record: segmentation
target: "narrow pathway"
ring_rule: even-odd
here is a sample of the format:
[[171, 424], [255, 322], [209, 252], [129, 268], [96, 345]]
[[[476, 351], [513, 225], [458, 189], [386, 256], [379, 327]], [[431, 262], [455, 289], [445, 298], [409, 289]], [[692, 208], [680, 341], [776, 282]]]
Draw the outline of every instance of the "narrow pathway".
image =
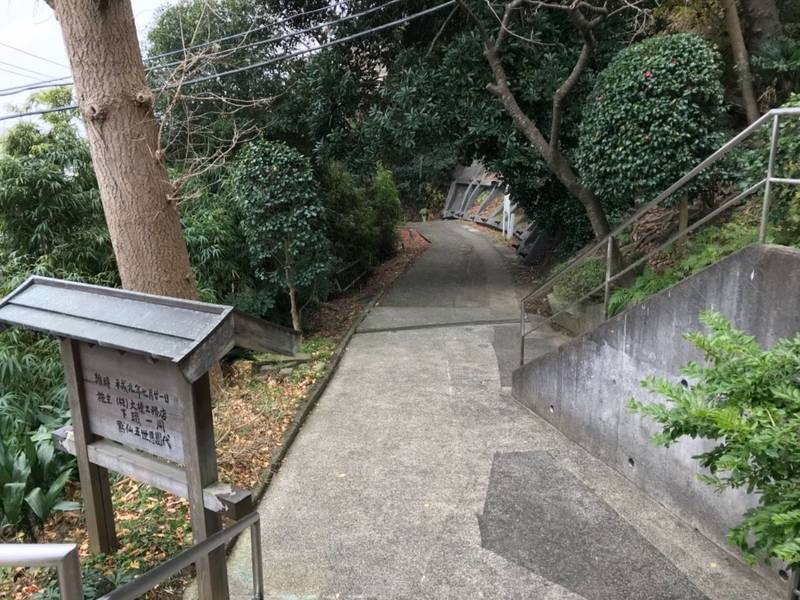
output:
[[[267, 599], [446, 599], [623, 600], [768, 599], [760, 579], [724, 552], [682, 524], [616, 474], [517, 403], [505, 391], [515, 348], [517, 299], [505, 259], [487, 236], [460, 222], [437, 222], [418, 227], [433, 245], [361, 325], [317, 408], [308, 420], [260, 505]], [[244, 536], [231, 555], [231, 581], [234, 599], [251, 597], [249, 541]], [[550, 331], [533, 342], [539, 352], [556, 347], [558, 336]]]

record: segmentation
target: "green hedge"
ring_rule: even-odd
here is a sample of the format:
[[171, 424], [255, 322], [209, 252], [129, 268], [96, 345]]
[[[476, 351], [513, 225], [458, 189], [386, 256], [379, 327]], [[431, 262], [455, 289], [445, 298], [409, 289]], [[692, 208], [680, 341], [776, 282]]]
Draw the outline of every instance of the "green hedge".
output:
[[[577, 163], [583, 182], [593, 189], [611, 212], [649, 201], [719, 147], [724, 137], [722, 123], [724, 112], [720, 54], [712, 45], [694, 34], [677, 34], [650, 38], [623, 50], [599, 76], [585, 109], [581, 126]], [[707, 184], [707, 177], [699, 179], [694, 191]]]

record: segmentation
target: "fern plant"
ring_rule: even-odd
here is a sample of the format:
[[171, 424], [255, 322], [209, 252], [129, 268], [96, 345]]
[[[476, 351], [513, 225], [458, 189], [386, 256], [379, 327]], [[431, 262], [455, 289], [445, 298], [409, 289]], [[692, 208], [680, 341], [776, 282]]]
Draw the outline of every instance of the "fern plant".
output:
[[634, 412], [646, 415], [661, 426], [661, 432], [654, 437], [654, 443], [667, 447], [685, 437], [715, 440], [713, 448], [694, 457], [707, 472], [700, 479], [718, 490], [742, 488], [758, 497], [758, 506], [747, 511], [740, 523], [729, 531], [728, 538], [750, 563], [778, 558], [792, 568], [800, 567], [800, 407], [800, 336], [781, 340], [771, 349], [763, 350], [754, 338], [734, 328], [724, 316], [707, 310], [699, 319], [708, 329], [708, 333], [692, 332], [685, 337], [704, 353], [705, 364], [690, 362], [680, 371], [690, 384], [686, 386], [663, 378], [647, 378], [642, 383], [644, 388], [666, 398], [667, 404], [647, 404], [630, 399], [628, 406]]

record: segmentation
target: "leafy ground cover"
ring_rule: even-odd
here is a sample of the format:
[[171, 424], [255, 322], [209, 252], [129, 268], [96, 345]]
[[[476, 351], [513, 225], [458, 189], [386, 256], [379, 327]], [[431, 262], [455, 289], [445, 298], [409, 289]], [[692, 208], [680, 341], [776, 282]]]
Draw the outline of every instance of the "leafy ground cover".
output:
[[[416, 231], [402, 229], [401, 250], [391, 259], [378, 266], [360, 288], [323, 304], [315, 316], [311, 335], [305, 339], [299, 351], [309, 359], [289, 369], [273, 370], [260, 369], [265, 357], [257, 356], [236, 360], [223, 366], [224, 384], [214, 406], [214, 416], [220, 478], [242, 488], [252, 489], [258, 486], [311, 388], [324, 374], [337, 345], [370, 300], [394, 281], [429, 245]], [[187, 501], [124, 477], [114, 477], [112, 489], [120, 551], [110, 556], [93, 556], [88, 553], [88, 541], [82, 512], [76, 511], [55, 512], [35, 534], [35, 540], [42, 543], [72, 541], [79, 543], [86, 600], [92, 600], [144, 572], [192, 544]], [[54, 573], [47, 570], [5, 569], [0, 572], [0, 597], [15, 600], [34, 598], [41, 600], [58, 599]], [[188, 572], [167, 582], [145, 596], [151, 600], [174, 600], [181, 597], [192, 575]], [[66, 496], [69, 501], [80, 501], [80, 488], [75, 482], [68, 482]]]

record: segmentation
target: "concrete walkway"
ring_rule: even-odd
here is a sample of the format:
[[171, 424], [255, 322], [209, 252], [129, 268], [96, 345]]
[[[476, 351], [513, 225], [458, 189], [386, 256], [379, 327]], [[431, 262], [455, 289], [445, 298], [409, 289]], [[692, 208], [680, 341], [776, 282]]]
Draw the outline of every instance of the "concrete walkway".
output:
[[[305, 425], [260, 505], [267, 599], [468, 599], [479, 598], [553, 600], [688, 599], [763, 600], [771, 597], [760, 578], [635, 489], [630, 484], [517, 403], [504, 390], [514, 346], [517, 296], [504, 257], [484, 234], [458, 222], [437, 222], [418, 227], [433, 245], [361, 325], [321, 401]], [[234, 599], [251, 597], [249, 541], [245, 535], [232, 553], [230, 577]], [[533, 342], [541, 352], [556, 346], [559, 337], [549, 331]]]

